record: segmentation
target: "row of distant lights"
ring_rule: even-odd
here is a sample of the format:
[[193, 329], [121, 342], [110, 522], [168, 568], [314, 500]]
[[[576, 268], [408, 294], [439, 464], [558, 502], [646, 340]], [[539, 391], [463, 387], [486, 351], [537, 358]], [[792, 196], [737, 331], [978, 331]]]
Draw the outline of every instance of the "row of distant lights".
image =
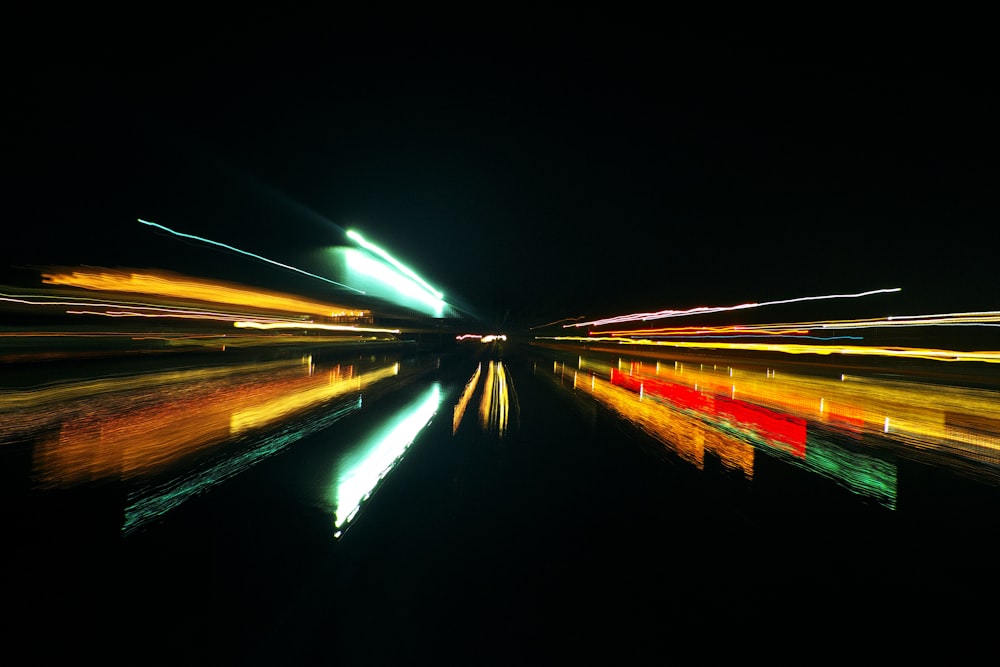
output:
[[456, 336], [456, 340], [461, 341], [471, 339], [479, 339], [481, 343], [488, 343], [496, 341], [506, 341], [507, 339], [506, 335], [502, 334], [491, 334], [487, 335], [473, 334], [464, 334]]

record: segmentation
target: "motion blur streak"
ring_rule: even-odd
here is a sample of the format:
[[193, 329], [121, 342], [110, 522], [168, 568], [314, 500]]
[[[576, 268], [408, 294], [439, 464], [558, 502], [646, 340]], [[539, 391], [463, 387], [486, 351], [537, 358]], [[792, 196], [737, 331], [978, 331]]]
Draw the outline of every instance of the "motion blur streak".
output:
[[[389, 299], [400, 305], [411, 307], [415, 306], [431, 310], [427, 313], [440, 318], [447, 304], [438, 297], [424, 288], [420, 284], [401, 273], [385, 262], [372, 257], [352, 248], [347, 248], [343, 252], [348, 273], [356, 282], [367, 285], [372, 283], [368, 291], [374, 295]], [[390, 291], [384, 291], [387, 286]]]
[[22, 430], [38, 429], [51, 422], [55, 422], [81, 407], [72, 405], [72, 401], [85, 401], [94, 399], [104, 394], [155, 388], [159, 391], [168, 389], [170, 385], [187, 383], [210, 382], [225, 378], [238, 378], [245, 375], [276, 373], [290, 369], [299, 369], [308, 364], [307, 357], [300, 360], [281, 360], [241, 364], [228, 366], [166, 371], [128, 376], [99, 378], [24, 389], [0, 389], [0, 442], [9, 437], [17, 437]]
[[753, 478], [756, 449], [813, 473], [823, 476], [854, 493], [868, 497], [891, 509], [895, 508], [897, 493], [897, 471], [894, 465], [876, 456], [855, 452], [833, 444], [832, 440], [810, 433], [800, 455], [766, 433], [762, 433], [754, 425], [730, 420], [726, 414], [712, 414], [693, 407], [683, 407], [615, 385], [608, 378], [567, 368], [558, 362], [554, 365], [552, 377], [557, 378], [560, 386], [571, 389], [579, 395], [588, 396], [604, 405], [664, 445], [666, 449], [700, 470], [704, 470], [705, 451], [711, 451], [725, 467], [741, 472], [748, 480]]
[[482, 364], [479, 363], [470, 379], [466, 383], [464, 390], [454, 408], [453, 415], [453, 435], [456, 433], [461, 422], [468, 404], [477, 386], [481, 373]]
[[612, 368], [610, 383], [636, 392], [641, 396], [648, 396], [682, 410], [692, 410], [709, 417], [714, 421], [728, 422], [743, 430], [751, 430], [774, 446], [801, 458], [806, 456], [806, 424], [804, 419], [762, 408], [735, 398], [735, 385], [732, 386], [732, 396], [689, 389], [681, 385], [631, 373], [626, 374]]
[[287, 269], [291, 270], [316, 279], [363, 294], [363, 291], [350, 286], [290, 265], [284, 264], [253, 253], [242, 250], [229, 245], [201, 237], [176, 231], [160, 224], [138, 219], [139, 223], [163, 230], [173, 235], [180, 237], [189, 239], [224, 248], [244, 255], [259, 260]]
[[857, 298], [877, 294], [899, 292], [902, 288], [887, 288], [847, 294], [834, 294], [792, 298], [758, 303], [753, 302], [730, 306], [702, 306], [684, 310], [674, 310], [670, 309], [654, 312], [638, 313], [588, 321], [578, 322], [563, 325], [564, 328], [572, 327], [595, 326], [606, 324], [633, 321], [640, 321], [697, 315], [762, 307], [772, 305], [779, 305], [810, 301], [849, 298]]
[[340, 365], [327, 373], [311, 375], [313, 382], [298, 382], [293, 386], [273, 386], [276, 394], [273, 399], [259, 405], [233, 412], [230, 421], [230, 433], [236, 435], [250, 429], [256, 429], [270, 423], [286, 419], [291, 415], [311, 406], [347, 393], [359, 392], [371, 385], [399, 374], [400, 367], [398, 362], [387, 366], [361, 373], [355, 373], [352, 366], [342, 370]]
[[549, 340], [591, 343], [596, 341], [611, 342], [623, 345], [666, 346], [690, 348], [741, 350], [751, 350], [792, 354], [811, 354], [826, 355], [837, 354], [863, 356], [877, 356], [907, 358], [917, 358], [944, 361], [970, 361], [992, 363], [1000, 363], [1000, 351], [964, 351], [924, 348], [827, 345], [743, 343], [673, 341], [642, 339], [630, 339], [608, 336], [578, 337], [563, 336], [559, 337], [537, 337], [538, 340]]
[[165, 483], [147, 486], [129, 494], [129, 498], [121, 533], [127, 536], [150, 522], [158, 519], [187, 500], [221, 483], [246, 471], [251, 467], [271, 456], [280, 452], [300, 439], [328, 428], [341, 419], [361, 408], [361, 395], [356, 398], [331, 407], [313, 420], [287, 425], [276, 432], [263, 434], [232, 455], [215, 460], [206, 466], [196, 467]]
[[402, 273], [419, 284], [437, 300], [443, 299], [443, 294], [428, 283], [411, 269], [396, 259], [383, 249], [375, 244], [371, 243], [363, 238], [361, 234], [353, 230], [349, 230], [346, 235], [366, 249], [382, 258]]
[[400, 329], [394, 329], [356, 326], [352, 325], [333, 325], [308, 322], [271, 322], [249, 321], [235, 321], [233, 327], [240, 328], [267, 330], [291, 329], [338, 331], [365, 333], [389, 333], [396, 334], [400, 333]]
[[724, 334], [739, 335], [749, 332], [788, 335], [801, 335], [817, 329], [852, 329], [942, 326], [1000, 326], [1000, 311], [978, 311], [974, 312], [942, 313], [927, 315], [893, 316], [877, 318], [846, 320], [834, 320], [788, 323], [749, 324], [714, 326], [669, 327], [615, 330], [602, 330], [592, 335], [629, 336], [657, 335], [682, 336], [703, 336], [709, 334]]
[[1000, 464], [1000, 434], [994, 429], [1000, 409], [1000, 391], [842, 375], [840, 380], [798, 375], [789, 372], [769, 373], [742, 371], [729, 367], [723, 372], [677, 364], [669, 368], [657, 366], [656, 374], [696, 389], [700, 392], [737, 396], [746, 401], [784, 411], [833, 428], [859, 436], [867, 433], [925, 450]]
[[275, 292], [256, 290], [232, 283], [202, 280], [166, 271], [144, 273], [106, 270], [93, 272], [75, 270], [68, 273], [42, 273], [44, 284], [68, 286], [91, 290], [122, 293], [136, 293], [196, 301], [248, 307], [291, 313], [328, 317], [363, 317], [367, 315], [366, 311], [349, 308], [344, 306], [311, 301]]
[[484, 431], [496, 433], [502, 439], [507, 429], [511, 403], [506, 369], [502, 361], [490, 361], [484, 386], [480, 407], [480, 423]]
[[398, 413], [365, 441], [344, 457], [339, 465], [333, 492], [334, 497], [335, 537], [341, 537], [348, 525], [356, 516], [362, 505], [376, 491], [379, 484], [401, 459], [422, 429], [429, 424], [439, 408], [441, 397], [440, 384], [434, 383], [428, 390]]
[[308, 360], [280, 370], [269, 364], [251, 373], [202, 377], [193, 372], [188, 380], [167, 387], [149, 384], [122, 392], [105, 392], [96, 397], [84, 397], [55, 411], [44, 409], [45, 422], [36, 413], [30, 424], [35, 428], [58, 424], [58, 433], [43, 435], [33, 454], [34, 483], [41, 488], [74, 485], [106, 478], [124, 480], [161, 473], [200, 456], [246, 432], [260, 428], [347, 393], [352, 393], [398, 373], [398, 364], [358, 374], [350, 367], [316, 375]]

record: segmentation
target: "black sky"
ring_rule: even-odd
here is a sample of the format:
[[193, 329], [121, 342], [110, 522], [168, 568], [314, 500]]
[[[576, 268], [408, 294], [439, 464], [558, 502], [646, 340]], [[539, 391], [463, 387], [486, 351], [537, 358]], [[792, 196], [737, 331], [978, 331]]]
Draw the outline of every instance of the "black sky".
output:
[[338, 243], [342, 228], [355, 227], [402, 258], [486, 323], [529, 326], [560, 317], [714, 305], [899, 286], [907, 298], [891, 305], [899, 315], [932, 309], [1000, 309], [1000, 284], [995, 271], [997, 212], [996, 50], [982, 16], [748, 15], [697, 20], [656, 13], [536, 6], [519, 12], [308, 10], [235, 10], [227, 14], [148, 12], [122, 15], [25, 16], [11, 22], [7, 30], [27, 37], [5, 46], [8, 186], [7, 262], [155, 265], [199, 271], [199, 262], [230, 277], [311, 289], [287, 277], [159, 235], [135, 221], [140, 217], [290, 262], [308, 262], [319, 248]]

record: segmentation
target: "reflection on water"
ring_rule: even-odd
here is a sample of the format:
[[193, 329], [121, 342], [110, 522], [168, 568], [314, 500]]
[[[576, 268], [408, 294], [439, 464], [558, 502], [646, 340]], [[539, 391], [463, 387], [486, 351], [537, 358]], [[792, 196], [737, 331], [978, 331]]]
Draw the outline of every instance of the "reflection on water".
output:
[[28, 444], [31, 449], [31, 484], [37, 490], [75, 487], [82, 484], [130, 482], [123, 531], [129, 533], [212, 486], [241, 472], [306, 436], [324, 429], [362, 406], [365, 389], [421, 371], [419, 367], [401, 367], [398, 359], [367, 357], [318, 369], [310, 355], [303, 358], [57, 382], [49, 385], [0, 390], [0, 445]]
[[[1000, 484], [1000, 393], [995, 390], [842, 374], [836, 377], [797, 374], [774, 368], [747, 370], [728, 365], [686, 364], [678, 361], [610, 359], [598, 355], [578, 358], [572, 367], [555, 360], [550, 377], [605, 404], [675, 450], [679, 456], [700, 467], [705, 446], [711, 445], [722, 462], [752, 477], [753, 448], [829, 478], [859, 494], [867, 495], [890, 507], [895, 507], [897, 475], [892, 457], [902, 456], [950, 469], [982, 482]], [[751, 447], [740, 456], [738, 442]]]
[[[502, 438], [507, 434], [512, 418], [516, 420], [519, 416], [519, 407], [508, 368], [501, 360], [490, 360], [486, 368], [486, 374], [480, 397], [478, 415], [480, 427], [483, 432]], [[482, 363], [480, 363], [467, 383], [453, 410], [453, 435], [457, 432], [469, 403], [476, 391], [482, 371]]]
[[360, 510], [362, 505], [375, 491], [380, 483], [402, 458], [421, 430], [428, 425], [438, 410], [441, 400], [441, 386], [436, 382], [403, 408], [383, 421], [366, 437], [356, 445], [344, 451], [339, 458], [336, 468], [335, 482], [332, 486], [332, 502], [335, 519], [335, 537], [339, 538]]
[[453, 434], [457, 432], [459, 426], [463, 418], [468, 404], [477, 387], [483, 365], [479, 362], [472, 376], [467, 382], [461, 395], [453, 410]]
[[981, 481], [1000, 482], [996, 445], [997, 431], [991, 429], [990, 415], [1000, 404], [998, 394], [992, 391], [843, 376], [838, 379], [804, 376], [768, 369], [756, 373], [726, 367], [645, 361], [607, 360], [579, 357], [574, 368], [556, 360], [547, 376], [575, 394], [596, 400], [662, 442], [679, 457], [702, 469], [706, 450], [713, 452], [724, 465], [752, 479], [755, 452], [762, 452], [790, 464], [832, 480], [846, 488], [892, 509], [897, 505], [898, 470], [894, 460], [901, 454], [921, 454], [912, 458], [952, 469]]
[[502, 361], [490, 360], [488, 368], [479, 410], [480, 425], [485, 432], [492, 432], [503, 438], [508, 425], [511, 401], [506, 368]]

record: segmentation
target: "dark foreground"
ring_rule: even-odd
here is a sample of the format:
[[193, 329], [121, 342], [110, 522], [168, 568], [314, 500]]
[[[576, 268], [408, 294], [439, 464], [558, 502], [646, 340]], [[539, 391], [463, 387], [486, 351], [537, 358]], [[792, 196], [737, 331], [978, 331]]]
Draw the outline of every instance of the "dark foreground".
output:
[[[129, 503], [129, 485], [102, 481], [42, 492], [8, 474], [4, 513], [6, 602], [5, 653], [25, 656], [15, 664], [86, 658], [114, 664], [425, 664], [484, 665], [593, 663], [627, 664], [735, 657], [799, 655], [800, 660], [878, 651], [898, 656], [945, 648], [953, 655], [974, 654], [991, 639], [1000, 587], [994, 567], [999, 495], [994, 484], [970, 481], [948, 470], [898, 458], [898, 501], [892, 509], [809, 472], [758, 454], [751, 481], [706, 455], [703, 469], [693, 467], [606, 410], [575, 398], [544, 375], [552, 365], [532, 349], [483, 350], [449, 353], [423, 377], [169, 511], [127, 536], [122, 535], [123, 507]], [[442, 387], [441, 407], [338, 540], [322, 495], [339, 451], [432, 380]], [[453, 435], [453, 406], [477, 363], [503, 358], [513, 400], [503, 437], [470, 408]], [[5, 452], [7, 470], [24, 465], [11, 445]]]

